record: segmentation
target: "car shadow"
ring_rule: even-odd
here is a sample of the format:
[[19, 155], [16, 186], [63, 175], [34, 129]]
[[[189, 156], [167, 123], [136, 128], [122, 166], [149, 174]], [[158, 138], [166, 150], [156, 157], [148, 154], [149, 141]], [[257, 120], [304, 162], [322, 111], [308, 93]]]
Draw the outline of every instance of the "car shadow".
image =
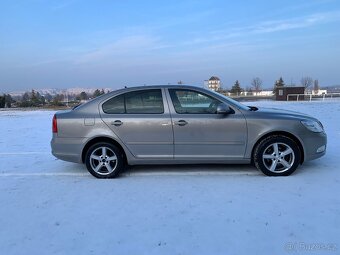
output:
[[186, 175], [190, 176], [195, 175], [199, 176], [202, 175], [261, 175], [261, 173], [254, 167], [250, 165], [243, 165], [209, 164], [180, 164], [176, 165], [146, 165], [130, 166], [121, 174], [127, 176], [133, 176], [162, 175]]
[[[128, 166], [120, 175], [121, 177], [138, 176], [211, 176], [231, 176], [236, 175], [261, 176], [266, 177], [253, 166], [248, 164], [176, 164], [174, 165], [140, 165]], [[90, 175], [87, 170], [85, 165], [81, 164], [60, 161], [59, 169], [63, 171], [57, 171], [61, 174], [78, 175]], [[309, 172], [314, 172], [316, 163], [319, 162], [306, 162], [298, 168], [292, 175], [303, 175]]]

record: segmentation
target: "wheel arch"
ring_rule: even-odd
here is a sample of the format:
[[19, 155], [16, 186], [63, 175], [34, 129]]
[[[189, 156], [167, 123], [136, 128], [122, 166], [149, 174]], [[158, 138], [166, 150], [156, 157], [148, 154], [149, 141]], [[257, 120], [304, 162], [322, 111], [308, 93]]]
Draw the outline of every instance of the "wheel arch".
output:
[[304, 153], [304, 149], [302, 144], [298, 137], [289, 132], [285, 131], [274, 131], [267, 133], [258, 138], [253, 147], [251, 153], [251, 162], [253, 165], [254, 161], [254, 153], [257, 146], [263, 139], [265, 139], [270, 136], [274, 135], [278, 135], [285, 136], [291, 139], [295, 142], [296, 142], [298, 146], [301, 153], [301, 159], [300, 163], [301, 165], [304, 161], [305, 156]]
[[114, 145], [118, 147], [122, 152], [125, 163], [127, 163], [127, 156], [125, 151], [123, 147], [119, 142], [112, 138], [104, 136], [98, 136], [100, 137], [95, 137], [89, 140], [85, 145], [82, 150], [81, 159], [83, 164], [85, 161], [85, 157], [88, 150], [92, 145], [101, 142], [106, 142]]

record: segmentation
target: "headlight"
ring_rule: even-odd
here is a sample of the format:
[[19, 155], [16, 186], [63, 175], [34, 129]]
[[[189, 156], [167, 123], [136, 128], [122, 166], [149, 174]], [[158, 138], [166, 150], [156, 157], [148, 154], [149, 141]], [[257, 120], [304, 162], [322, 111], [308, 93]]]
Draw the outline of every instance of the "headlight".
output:
[[321, 123], [318, 122], [313, 120], [302, 120], [301, 123], [309, 130], [313, 132], [314, 132], [318, 133], [323, 132], [323, 128], [321, 124]]

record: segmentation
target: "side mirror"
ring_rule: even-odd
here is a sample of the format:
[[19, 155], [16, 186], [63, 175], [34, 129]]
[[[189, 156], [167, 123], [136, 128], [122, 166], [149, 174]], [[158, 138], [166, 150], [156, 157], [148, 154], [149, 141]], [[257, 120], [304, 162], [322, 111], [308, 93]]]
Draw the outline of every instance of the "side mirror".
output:
[[216, 109], [217, 114], [229, 114], [233, 112], [233, 110], [227, 105], [223, 103], [220, 103], [217, 107], [217, 111]]

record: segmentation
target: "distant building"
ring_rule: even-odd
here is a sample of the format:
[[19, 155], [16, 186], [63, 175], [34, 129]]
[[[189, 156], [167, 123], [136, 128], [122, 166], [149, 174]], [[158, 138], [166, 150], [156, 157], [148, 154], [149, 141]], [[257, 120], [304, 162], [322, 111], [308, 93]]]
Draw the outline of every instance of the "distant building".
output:
[[327, 94], [327, 89], [320, 89], [316, 91], [312, 89], [313, 90], [309, 90], [305, 93], [315, 95], [321, 96], [319, 95]]
[[220, 80], [217, 76], [212, 76], [208, 81], [208, 88], [215, 91], [219, 91], [221, 87]]
[[261, 90], [263, 91], [255, 92], [253, 90], [252, 94], [255, 96], [273, 96], [274, 94], [272, 90]]
[[[299, 100], [303, 99], [304, 96], [298, 96], [300, 95], [304, 95], [305, 91], [305, 88], [303, 87], [296, 87], [282, 86], [278, 86], [277, 88], [276, 86], [275, 92], [276, 100], [281, 101], [285, 101], [289, 100], [289, 101], [293, 100], [297, 100], [297, 97], [299, 97]], [[289, 98], [288, 96], [289, 94]]]
[[[259, 92], [247, 91], [243, 91], [237, 96], [244, 97], [242, 96], [247, 96], [264, 97], [270, 97], [274, 95], [273, 91], [271, 90], [269, 90], [267, 91], [264, 90]], [[224, 92], [223, 94], [231, 97], [234, 96], [236, 96], [229, 92]]]

